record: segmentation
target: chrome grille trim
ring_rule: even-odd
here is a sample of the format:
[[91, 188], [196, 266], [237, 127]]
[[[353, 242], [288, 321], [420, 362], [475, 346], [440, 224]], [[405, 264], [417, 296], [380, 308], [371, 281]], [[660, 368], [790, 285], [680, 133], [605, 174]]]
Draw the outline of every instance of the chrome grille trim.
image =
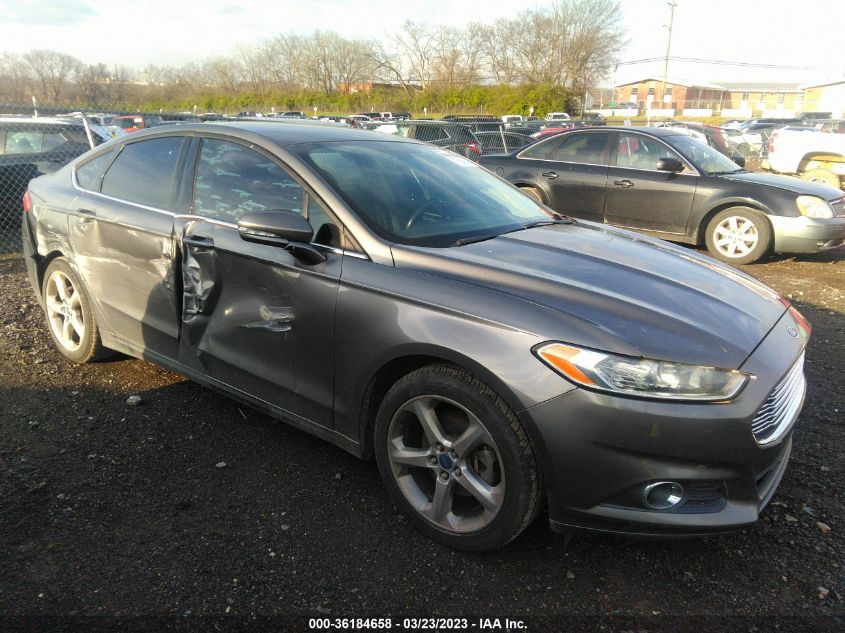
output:
[[787, 374], [769, 395], [763, 405], [758, 411], [753, 419], [751, 428], [755, 439], [758, 445], [767, 445], [776, 442], [782, 438], [796, 417], [803, 403], [806, 387], [806, 383], [803, 372], [804, 352], [799, 358]]

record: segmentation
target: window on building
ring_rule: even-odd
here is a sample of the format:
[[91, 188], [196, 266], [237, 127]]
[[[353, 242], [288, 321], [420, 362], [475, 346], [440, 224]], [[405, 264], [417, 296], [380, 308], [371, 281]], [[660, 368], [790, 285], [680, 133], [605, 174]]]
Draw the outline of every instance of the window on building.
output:
[[777, 94], [777, 103], [782, 104], [785, 102], [785, 95], [783, 94]]

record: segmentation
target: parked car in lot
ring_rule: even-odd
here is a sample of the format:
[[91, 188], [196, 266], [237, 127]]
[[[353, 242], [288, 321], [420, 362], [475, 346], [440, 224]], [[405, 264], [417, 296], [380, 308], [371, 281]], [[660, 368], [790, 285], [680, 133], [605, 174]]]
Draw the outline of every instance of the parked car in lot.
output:
[[565, 112], [551, 112], [546, 114], [545, 121], [549, 121], [568, 120], [571, 118], [569, 114]]
[[756, 261], [769, 252], [817, 252], [845, 245], [845, 201], [841, 191], [814, 183], [805, 183], [796, 179], [746, 171], [719, 152], [681, 130], [670, 128], [609, 127], [565, 132], [507, 156], [482, 157], [480, 163], [559, 212], [594, 221], [636, 229], [664, 239], [707, 247], [710, 254], [723, 261], [740, 264]]
[[444, 121], [429, 121], [416, 119], [412, 120], [376, 123], [362, 126], [368, 129], [382, 133], [395, 135], [425, 142], [454, 152], [473, 161], [477, 162], [482, 152], [481, 144], [473, 132], [466, 125]]
[[721, 126], [726, 136], [728, 144], [732, 152], [745, 157], [752, 155], [760, 155], [762, 150], [762, 137], [759, 133], [749, 132], [745, 132], [736, 127], [729, 127]]
[[158, 126], [163, 124], [163, 120], [161, 116], [157, 115], [126, 115], [122, 116], [116, 116], [109, 121], [109, 125], [118, 127], [122, 129], [124, 133], [130, 133], [152, 127]]
[[[0, 122], [0, 218], [18, 217], [22, 198], [31, 179], [56, 170], [91, 148], [81, 120], [38, 117], [1, 117]], [[93, 137], [96, 145], [112, 138], [105, 127], [92, 126]]]
[[803, 360], [810, 327], [789, 303], [757, 280], [711, 259], [635, 233], [562, 217], [485, 170], [441, 148], [392, 136], [331, 126], [234, 123], [161, 128], [130, 135], [86, 154], [71, 165], [32, 182], [24, 201], [24, 255], [29, 278], [47, 317], [47, 327], [60, 353], [81, 363], [116, 350], [158, 363], [366, 458], [374, 456], [388, 491], [418, 529], [441, 543], [471, 551], [499, 547], [520, 534], [546, 505], [553, 530], [577, 527], [644, 535], [716, 533], [752, 524], [773, 495], [788, 463], [792, 432], [805, 394]]
[[[57, 170], [91, 148], [81, 120], [72, 118], [22, 117], [1, 117], [0, 122], [0, 253], [21, 252], [20, 210], [22, 198], [31, 179]], [[91, 125], [92, 139], [98, 144], [111, 139], [109, 129], [97, 125]]]
[[806, 180], [820, 183], [845, 190], [845, 136], [826, 132], [809, 131], [798, 128], [786, 128], [774, 132], [769, 141], [768, 154], [768, 168], [775, 172], [798, 176]]

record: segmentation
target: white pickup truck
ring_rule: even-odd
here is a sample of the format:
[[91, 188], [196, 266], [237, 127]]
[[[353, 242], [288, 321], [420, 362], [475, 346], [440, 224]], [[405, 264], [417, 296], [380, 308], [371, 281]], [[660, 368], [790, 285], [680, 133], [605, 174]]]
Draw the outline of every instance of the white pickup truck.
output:
[[768, 169], [778, 173], [796, 175], [804, 179], [829, 185], [838, 188], [845, 189], [845, 134], [841, 134], [791, 129], [783, 129], [775, 132], [770, 139], [768, 158]]

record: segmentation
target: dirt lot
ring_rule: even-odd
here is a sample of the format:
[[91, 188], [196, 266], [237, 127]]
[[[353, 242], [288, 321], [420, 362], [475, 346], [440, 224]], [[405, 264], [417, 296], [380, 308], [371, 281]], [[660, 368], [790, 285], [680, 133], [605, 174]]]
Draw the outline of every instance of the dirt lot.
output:
[[[791, 297], [815, 327], [805, 366], [809, 382], [807, 405], [796, 430], [793, 457], [781, 487], [757, 526], [720, 538], [659, 542], [580, 534], [569, 540], [549, 532], [543, 516], [508, 548], [483, 556], [448, 551], [419, 535], [388, 502], [374, 464], [359, 462], [344, 452], [147, 363], [122, 357], [89, 366], [73, 366], [54, 350], [19, 260], [0, 261], [0, 610], [0, 630], [89, 629], [128, 630], [114, 621], [160, 630], [173, 626], [202, 630], [237, 627], [307, 630], [308, 617], [412, 616], [527, 617], [533, 632], [575, 626], [574, 630], [726, 630], [845, 631], [845, 383], [845, 251], [834, 254], [773, 260], [745, 269]], [[139, 407], [125, 404], [129, 395], [141, 395]]]

